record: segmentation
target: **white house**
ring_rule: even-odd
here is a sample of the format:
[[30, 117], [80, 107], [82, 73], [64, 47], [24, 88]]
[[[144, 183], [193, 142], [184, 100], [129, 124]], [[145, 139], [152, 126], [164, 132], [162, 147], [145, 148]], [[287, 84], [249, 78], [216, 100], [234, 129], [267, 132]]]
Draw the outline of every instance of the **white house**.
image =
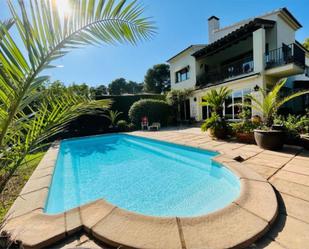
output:
[[263, 15], [239, 22], [226, 27], [220, 27], [220, 21], [218, 17], [213, 16], [208, 19], [208, 26], [209, 44], [205, 44], [191, 45], [167, 61], [170, 65], [171, 77], [171, 89], [177, 89], [194, 88], [193, 95], [187, 101], [187, 113], [190, 112], [190, 117], [194, 118], [198, 121], [207, 118], [210, 114], [208, 108], [201, 106], [202, 98], [208, 90], [228, 86], [233, 92], [231, 96], [226, 100], [224, 111], [225, 116], [230, 119], [237, 119], [239, 111], [237, 105], [231, 107], [231, 104], [244, 101], [244, 96], [248, 93], [255, 91], [260, 87], [265, 88], [269, 88], [281, 78], [299, 75], [309, 88], [309, 52], [300, 43], [295, 40], [295, 32], [302, 27], [295, 17], [285, 8], [282, 8]]

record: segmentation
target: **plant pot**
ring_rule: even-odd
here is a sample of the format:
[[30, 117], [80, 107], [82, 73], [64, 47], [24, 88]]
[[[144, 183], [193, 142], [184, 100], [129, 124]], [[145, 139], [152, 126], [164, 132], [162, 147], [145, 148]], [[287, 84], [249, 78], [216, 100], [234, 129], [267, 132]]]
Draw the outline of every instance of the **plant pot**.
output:
[[305, 149], [309, 150], [309, 136], [302, 135], [301, 138], [301, 144]]
[[226, 130], [224, 129], [215, 129], [209, 128], [207, 131], [208, 134], [211, 138], [216, 139], [222, 139], [226, 138]]
[[284, 144], [284, 140], [285, 136], [284, 131], [278, 130], [254, 130], [254, 134], [255, 140], [258, 146], [264, 149], [271, 150], [281, 150]]
[[244, 143], [255, 144], [255, 142], [254, 133], [252, 132], [248, 133], [236, 133], [236, 137], [238, 142]]

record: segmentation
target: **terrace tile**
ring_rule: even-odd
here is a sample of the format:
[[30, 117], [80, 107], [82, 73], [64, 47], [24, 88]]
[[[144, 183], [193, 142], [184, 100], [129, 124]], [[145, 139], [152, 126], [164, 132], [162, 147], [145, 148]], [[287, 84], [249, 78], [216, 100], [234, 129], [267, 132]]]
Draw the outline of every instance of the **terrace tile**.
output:
[[258, 164], [264, 166], [272, 167], [276, 168], [280, 168], [290, 161], [291, 159], [288, 157], [281, 157], [274, 155], [270, 155], [264, 152], [261, 152], [261, 153], [257, 155], [252, 158], [248, 159], [248, 163]]
[[281, 215], [280, 214], [279, 218], [272, 229], [269, 231], [268, 236], [269, 236], [281, 245], [286, 248], [297, 249], [303, 249], [308, 248], [309, 242], [309, 224], [305, 223], [294, 218], [289, 216]]
[[243, 179], [241, 181], [242, 187], [241, 192], [241, 196], [233, 202], [245, 209], [255, 214], [263, 219], [268, 222], [271, 223], [276, 216], [278, 208], [276, 196], [270, 184], [266, 182], [252, 181]]
[[31, 192], [39, 190], [43, 188], [49, 188], [52, 177], [52, 175], [48, 175], [43, 177], [35, 179], [34, 178], [30, 178], [28, 182], [26, 184], [22, 190], [20, 194], [23, 195], [28, 193]]
[[176, 218], [159, 218], [140, 215], [116, 208], [112, 213], [93, 227], [92, 232], [95, 237], [107, 243], [117, 247], [121, 245], [125, 247], [134, 248], [167, 248], [172, 249], [177, 248], [181, 248], [181, 244], [179, 234]]
[[8, 213], [9, 218], [14, 218], [21, 215], [28, 213], [34, 210], [40, 209], [43, 210], [45, 205], [45, 201], [48, 193], [48, 190], [49, 189], [45, 188], [40, 190], [25, 194], [24, 195], [20, 195], [15, 201]]
[[100, 200], [81, 206], [80, 209], [81, 220], [86, 230], [86, 231], [90, 231], [91, 228], [110, 213], [110, 212], [116, 207], [112, 205], [101, 199]]
[[277, 170], [276, 168], [265, 166], [255, 164], [251, 163], [244, 162], [243, 165], [244, 165], [250, 168], [262, 176], [266, 179], [267, 179], [274, 174]]
[[280, 203], [279, 208], [280, 206], [280, 212], [284, 214], [286, 214], [309, 224], [309, 202], [294, 197], [283, 193], [281, 193], [279, 197]]
[[298, 157], [294, 157], [296, 158], [292, 160], [282, 169], [289, 171], [301, 174], [308, 175], [309, 177], [309, 161], [304, 160], [300, 159], [295, 159]]
[[[253, 241], [264, 233], [268, 226], [268, 223], [262, 219], [254, 215], [235, 204], [231, 204], [227, 208], [203, 217], [187, 218], [180, 218], [182, 230], [183, 231], [185, 243], [188, 248], [233, 248], [237, 246], [242, 246], [242, 247], [250, 245]], [[246, 223], [243, 222], [245, 219]]]
[[247, 167], [242, 163], [234, 162], [231, 162], [227, 163], [223, 163], [225, 166], [235, 172], [240, 178], [241, 179], [246, 179], [258, 181], [265, 182], [267, 182], [267, 180], [265, 179], [257, 173]]
[[298, 198], [300, 198], [304, 200], [309, 201], [309, 187], [307, 186], [295, 183], [281, 179], [275, 176], [275, 177], [270, 180], [271, 182], [279, 192], [288, 194]]
[[65, 224], [66, 232], [68, 235], [72, 235], [73, 234], [79, 230], [81, 229], [82, 225], [81, 217], [80, 212], [80, 208], [76, 208], [64, 213], [65, 215]]
[[293, 172], [282, 170], [276, 174], [277, 179], [278, 178], [283, 179], [291, 182], [295, 182], [296, 183], [305, 185], [309, 187], [309, 175], [305, 175], [299, 174]]

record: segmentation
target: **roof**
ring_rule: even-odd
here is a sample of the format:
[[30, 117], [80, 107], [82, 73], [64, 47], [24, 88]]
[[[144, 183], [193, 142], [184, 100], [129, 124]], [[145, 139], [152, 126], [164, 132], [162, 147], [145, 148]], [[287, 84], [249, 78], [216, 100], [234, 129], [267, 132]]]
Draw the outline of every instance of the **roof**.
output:
[[296, 40], [297, 41], [295, 41], [297, 45], [301, 47], [306, 53], [309, 53], [309, 51], [303, 44]]
[[282, 11], [290, 17], [299, 27], [300, 29], [302, 26], [300, 23], [293, 15], [286, 7], [283, 8], [279, 10]]
[[191, 49], [191, 48], [198, 47], [202, 47], [204, 46], [205, 48], [206, 44], [197, 44], [195, 45], [191, 45], [181, 51], [174, 56], [167, 60], [167, 62], [171, 62], [170, 61], [178, 56], [183, 53]]
[[270, 28], [274, 26], [276, 22], [272, 20], [268, 20], [259, 18], [255, 18], [255, 19], [245, 24], [239, 28], [218, 40], [206, 46], [202, 49], [198, 51], [193, 54], [194, 57], [199, 58], [214, 53], [231, 45], [231, 44], [241, 40], [250, 35], [256, 30], [262, 27], [266, 28]]
[[298, 28], [301, 28], [302, 26], [299, 22], [291, 13], [285, 6], [284, 8], [282, 8], [276, 9], [258, 16], [253, 17], [243, 20], [240, 21], [224, 27], [219, 28], [221, 29], [215, 30], [215, 32], [219, 32], [223, 30], [228, 29], [235, 26], [241, 26], [257, 18], [267, 19], [268, 16], [275, 14], [280, 12], [284, 14], [291, 19]]

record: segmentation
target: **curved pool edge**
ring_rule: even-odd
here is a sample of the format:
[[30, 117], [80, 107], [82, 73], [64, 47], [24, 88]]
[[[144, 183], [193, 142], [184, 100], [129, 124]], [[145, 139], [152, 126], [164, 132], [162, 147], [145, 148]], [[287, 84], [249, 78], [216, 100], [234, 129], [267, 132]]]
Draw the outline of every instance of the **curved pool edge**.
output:
[[[40, 248], [54, 243], [74, 233], [79, 230], [84, 229], [98, 239], [113, 246], [123, 246], [129, 248], [183, 248], [199, 248], [206, 246], [213, 248], [242, 247], [250, 245], [267, 231], [277, 216], [278, 206], [275, 193], [271, 185], [262, 177], [250, 169], [222, 154], [215, 157], [214, 160], [231, 170], [239, 178], [241, 185], [240, 196], [226, 207], [206, 215], [189, 218], [176, 217], [164, 218], [142, 215], [119, 208], [101, 199], [57, 215], [48, 215], [43, 213], [48, 194], [48, 189], [52, 179], [52, 175], [56, 161], [59, 148], [59, 142], [55, 142], [50, 148], [43, 158], [10, 210], [5, 230], [12, 231], [28, 248]], [[18, 227], [22, 227], [25, 232], [21, 233], [16, 232]]]

